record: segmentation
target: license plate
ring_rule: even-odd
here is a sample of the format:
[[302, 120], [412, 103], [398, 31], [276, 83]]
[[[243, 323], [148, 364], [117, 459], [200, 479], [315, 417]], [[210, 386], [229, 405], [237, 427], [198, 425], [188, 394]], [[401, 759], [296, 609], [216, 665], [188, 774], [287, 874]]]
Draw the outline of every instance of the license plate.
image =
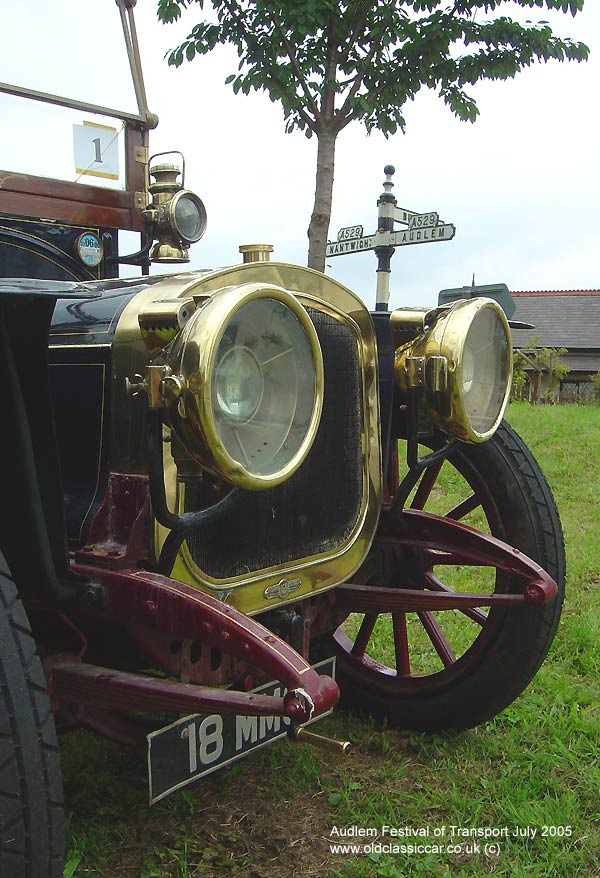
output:
[[[185, 717], [148, 735], [148, 768], [150, 804], [154, 804], [169, 794], [244, 757], [254, 750], [286, 736], [291, 720], [286, 717], [264, 717], [214, 714], [210, 715], [195, 714]], [[251, 691], [258, 694], [281, 696], [287, 691], [280, 682], [274, 681]], [[321, 674], [335, 677], [335, 656], [313, 666]], [[331, 709], [308, 722], [313, 722], [333, 713]]]

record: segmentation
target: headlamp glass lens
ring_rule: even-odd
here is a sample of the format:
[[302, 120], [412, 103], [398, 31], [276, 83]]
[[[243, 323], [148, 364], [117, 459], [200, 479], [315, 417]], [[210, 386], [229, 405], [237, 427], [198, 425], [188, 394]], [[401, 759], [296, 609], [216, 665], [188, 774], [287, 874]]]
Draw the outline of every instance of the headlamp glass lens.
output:
[[224, 416], [240, 423], [246, 421], [254, 415], [261, 401], [264, 384], [263, 377], [260, 366], [251, 350], [241, 347], [233, 347], [228, 350], [222, 358], [217, 369], [215, 386], [218, 404]]
[[475, 316], [467, 333], [464, 345], [462, 359], [461, 385], [462, 396], [465, 413], [473, 430], [477, 433], [484, 434], [492, 428], [503, 406], [509, 375], [510, 354], [509, 341], [501, 318], [493, 308], [483, 308]]
[[214, 421], [218, 435], [227, 453], [253, 475], [268, 476], [281, 470], [295, 457], [306, 437], [312, 418], [317, 392], [315, 361], [311, 342], [300, 320], [285, 303], [267, 297], [251, 301], [237, 310], [224, 331], [216, 352], [212, 380], [212, 402]]

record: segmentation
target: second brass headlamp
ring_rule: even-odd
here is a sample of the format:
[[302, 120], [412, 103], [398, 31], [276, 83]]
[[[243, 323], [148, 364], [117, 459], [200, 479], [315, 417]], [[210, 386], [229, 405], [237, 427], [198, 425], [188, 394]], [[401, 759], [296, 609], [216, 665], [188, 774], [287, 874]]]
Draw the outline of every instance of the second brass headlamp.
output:
[[395, 378], [401, 389], [419, 388], [423, 390], [428, 412], [437, 426], [449, 435], [471, 442], [483, 442], [491, 437], [502, 419], [510, 394], [512, 371], [512, 349], [509, 325], [502, 308], [492, 299], [477, 298], [458, 302], [450, 307], [428, 310], [391, 312], [392, 329], [400, 343], [395, 354]]

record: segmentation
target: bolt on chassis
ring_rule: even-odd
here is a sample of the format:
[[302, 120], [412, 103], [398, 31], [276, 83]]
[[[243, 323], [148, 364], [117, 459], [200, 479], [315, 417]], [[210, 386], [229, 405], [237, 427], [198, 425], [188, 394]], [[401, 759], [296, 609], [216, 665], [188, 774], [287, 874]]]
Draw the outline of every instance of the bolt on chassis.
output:
[[[383, 296], [372, 314], [356, 294], [322, 273], [268, 260], [268, 245], [243, 246], [244, 262], [225, 269], [148, 275], [148, 262], [180, 263], [207, 225], [203, 203], [179, 182], [177, 167], [165, 162], [152, 167], [153, 182], [143, 186], [150, 164], [144, 138], [153, 123], [148, 113], [125, 123], [136, 183], [119, 192], [70, 184], [0, 172], [0, 360], [4, 378], [3, 481], [0, 592], [0, 759], [7, 768], [0, 786], [0, 874], [58, 877], [61, 873], [62, 795], [55, 733], [83, 726], [119, 741], [148, 742], [152, 801], [282, 735], [341, 753], [349, 746], [305, 728], [339, 702], [410, 729], [461, 729], [486, 721], [510, 704], [529, 683], [546, 655], [558, 624], [564, 586], [564, 551], [560, 524], [548, 485], [528, 448], [502, 418], [510, 391], [511, 345], [508, 321], [498, 303], [483, 297], [436, 307], [388, 311]], [[142, 249], [129, 258], [118, 255], [118, 228], [141, 230]], [[117, 266], [125, 261], [142, 266], [139, 278], [119, 279]]]

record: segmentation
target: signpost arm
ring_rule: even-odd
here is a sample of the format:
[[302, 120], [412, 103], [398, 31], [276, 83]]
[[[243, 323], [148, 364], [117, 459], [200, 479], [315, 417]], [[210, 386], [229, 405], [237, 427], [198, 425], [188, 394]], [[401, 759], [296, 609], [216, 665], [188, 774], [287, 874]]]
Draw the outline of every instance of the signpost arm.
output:
[[[376, 311], [387, 311], [390, 294], [390, 288], [391, 258], [394, 253], [394, 245], [387, 244], [375, 247], [375, 253], [378, 259], [376, 295]], [[384, 190], [378, 201], [378, 224], [377, 235], [384, 233], [389, 239], [389, 234], [393, 232], [395, 212], [397, 203], [392, 191], [394, 185], [391, 178], [395, 172], [394, 166], [386, 165], [384, 169], [386, 176], [383, 186]]]
[[[347, 226], [339, 230], [337, 241], [326, 243], [326, 256], [331, 257], [373, 250], [378, 260], [375, 311], [389, 312], [391, 260], [396, 247], [400, 246], [450, 240], [454, 237], [455, 229], [454, 224], [440, 223], [438, 212], [419, 213], [397, 207], [397, 203], [392, 191], [394, 186], [392, 179], [396, 169], [391, 165], [385, 165], [384, 170], [386, 177], [383, 185], [384, 191], [378, 199], [378, 226], [375, 234], [364, 236], [362, 225]], [[394, 232], [394, 222], [407, 226], [402, 231]]]

